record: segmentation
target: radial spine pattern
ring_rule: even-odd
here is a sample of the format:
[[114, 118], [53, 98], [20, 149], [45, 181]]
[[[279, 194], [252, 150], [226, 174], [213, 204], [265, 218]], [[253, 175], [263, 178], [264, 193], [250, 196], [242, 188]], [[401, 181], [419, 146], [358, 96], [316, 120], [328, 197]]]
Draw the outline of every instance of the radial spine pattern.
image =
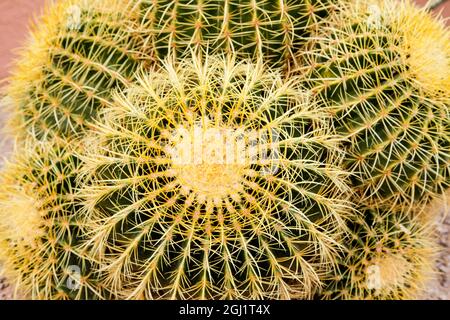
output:
[[185, 299], [230, 298], [309, 298], [321, 285], [321, 278], [333, 265], [333, 258], [339, 247], [334, 238], [342, 233], [342, 219], [348, 215], [346, 176], [339, 168], [341, 152], [336, 148], [338, 141], [329, 129], [328, 120], [298, 87], [295, 77], [285, 83], [278, 72], [265, 70], [262, 63], [237, 62], [232, 58], [210, 56], [204, 60], [197, 58], [187, 59], [175, 65], [167, 61], [161, 70], [141, 77], [133, 87], [116, 95], [114, 105], [93, 133], [91, 146], [86, 157], [84, 197], [91, 239], [86, 245], [94, 257], [105, 265], [107, 287], [121, 298], [181, 298]]

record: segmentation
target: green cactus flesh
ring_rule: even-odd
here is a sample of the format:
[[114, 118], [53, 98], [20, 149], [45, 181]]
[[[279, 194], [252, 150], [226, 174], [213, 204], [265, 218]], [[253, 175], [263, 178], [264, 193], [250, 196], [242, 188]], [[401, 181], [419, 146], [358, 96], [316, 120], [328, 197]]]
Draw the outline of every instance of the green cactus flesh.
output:
[[371, 299], [392, 300], [417, 298], [433, 275], [436, 252], [436, 241], [433, 235], [433, 227], [431, 223], [405, 213], [404, 209], [385, 211], [377, 209], [362, 209], [362, 217], [349, 223], [350, 234], [345, 241], [349, 245], [345, 256], [340, 259], [339, 266], [329, 280], [325, 282], [325, 287], [319, 297], [323, 299]]
[[[180, 298], [184, 299], [231, 298], [241, 299], [310, 297], [320, 284], [321, 276], [333, 264], [332, 256], [340, 248], [333, 239], [341, 233], [341, 218], [347, 215], [345, 174], [339, 170], [339, 153], [320, 111], [309, 104], [293, 80], [284, 84], [278, 72], [265, 73], [262, 64], [254, 65], [210, 56], [205, 63], [196, 58], [184, 60], [179, 64], [167, 63], [161, 71], [141, 77], [136, 85], [116, 97], [116, 102], [92, 137], [85, 165], [86, 184], [82, 191], [88, 210], [90, 233], [96, 236], [86, 244], [105, 267], [107, 287], [121, 298]], [[271, 146], [267, 158], [261, 156], [267, 146]], [[256, 153], [250, 156], [244, 150], [246, 146]]]

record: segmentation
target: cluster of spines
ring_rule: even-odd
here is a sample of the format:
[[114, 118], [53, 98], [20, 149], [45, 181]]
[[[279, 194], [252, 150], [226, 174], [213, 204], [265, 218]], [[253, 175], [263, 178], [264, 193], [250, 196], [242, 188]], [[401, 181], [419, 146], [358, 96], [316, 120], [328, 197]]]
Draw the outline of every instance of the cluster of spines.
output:
[[73, 0], [66, 0], [47, 8], [33, 31], [28, 45], [24, 48], [12, 78], [8, 94], [13, 99], [16, 116], [11, 126], [26, 132], [30, 135], [42, 139], [56, 137], [69, 137], [82, 134], [90, 124], [95, 121], [99, 111], [109, 105], [111, 101], [110, 91], [117, 87], [123, 87], [131, 82], [134, 72], [142, 68], [147, 54], [139, 30], [139, 21], [132, 6], [132, 2], [115, 0], [97, 0], [93, 1]]
[[81, 161], [74, 153], [77, 149], [75, 142], [68, 146], [54, 140], [41, 144], [28, 140], [24, 143], [28, 146], [25, 151], [17, 154], [11, 162], [7, 163], [2, 175], [0, 206], [0, 261], [3, 267], [3, 271], [15, 287], [19, 298], [28, 297], [36, 299], [98, 299], [104, 296], [99, 277], [98, 265], [93, 261], [82, 257], [83, 251], [78, 247], [85, 237], [83, 219], [80, 215], [82, 204], [77, 193], [78, 186], [76, 180], [82, 165]]
[[419, 298], [425, 287], [433, 277], [437, 253], [437, 244], [434, 234], [434, 224], [437, 219], [418, 215], [412, 215], [404, 208], [398, 208], [384, 211], [376, 208], [362, 208], [360, 217], [349, 223], [350, 232], [344, 241], [347, 245], [346, 254], [339, 258], [339, 266], [326, 283], [325, 287], [318, 297], [324, 299], [366, 300], [371, 299], [386, 300], [415, 299]]
[[[308, 298], [320, 287], [321, 279], [333, 265], [333, 258], [340, 247], [334, 240], [341, 232], [343, 217], [349, 215], [345, 196], [346, 192], [345, 175], [339, 168], [339, 152], [324, 115], [306, 100], [293, 79], [284, 84], [278, 72], [266, 72], [261, 62], [256, 64], [209, 56], [205, 62], [197, 58], [186, 60], [178, 66], [168, 63], [158, 72], [143, 76], [135, 87], [117, 95], [115, 103], [94, 136], [92, 147], [85, 160], [86, 185], [82, 190], [85, 199], [91, 237], [87, 244], [93, 256], [105, 266], [107, 287], [120, 298], [177, 298], [188, 299], [229, 298], [242, 299], [281, 298]], [[280, 147], [274, 158], [249, 163], [215, 163], [208, 156], [197, 164], [177, 162], [167, 150], [170, 145], [170, 132], [180, 127], [199, 129], [201, 133], [197, 138], [211, 130], [220, 135], [223, 129], [276, 130], [279, 141], [270, 135], [267, 142]], [[194, 152], [191, 140], [182, 140], [174, 147]], [[217, 136], [212, 142], [206, 138], [202, 142], [216, 145], [221, 143]], [[273, 165], [279, 168], [273, 172], [262, 170]], [[199, 179], [207, 175], [212, 179]]]
[[164, 58], [168, 55], [181, 58], [193, 48], [212, 54], [224, 52], [231, 54], [238, 54], [245, 58], [261, 58], [270, 65], [288, 68], [294, 61], [293, 56], [303, 45], [307, 36], [314, 30], [320, 20], [329, 15], [334, 9], [334, 1], [326, 0], [284, 0], [280, 1], [268, 0], [201, 0], [195, 1], [141, 0], [141, 14], [148, 47], [155, 48], [155, 55], [159, 58]]
[[396, 206], [402, 203], [417, 206], [428, 203], [436, 196], [443, 193], [450, 185], [449, 85], [449, 65], [450, 44], [448, 28], [425, 12], [406, 1], [379, 1], [370, 15], [362, 4], [342, 7], [340, 12], [321, 28], [319, 35], [310, 42], [310, 49], [298, 56], [307, 66], [301, 69], [309, 88], [322, 101], [322, 105], [334, 115], [338, 133], [348, 138], [346, 169], [354, 173], [353, 185], [364, 201], [373, 205]]

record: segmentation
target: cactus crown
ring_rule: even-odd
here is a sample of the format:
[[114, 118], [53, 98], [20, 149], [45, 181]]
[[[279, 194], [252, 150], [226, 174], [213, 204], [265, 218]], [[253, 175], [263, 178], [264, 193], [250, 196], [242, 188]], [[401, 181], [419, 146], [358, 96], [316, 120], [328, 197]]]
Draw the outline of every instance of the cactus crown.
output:
[[261, 62], [254, 64], [210, 56], [204, 60], [196, 58], [184, 60], [176, 65], [166, 62], [160, 71], [141, 77], [135, 86], [116, 96], [115, 103], [93, 135], [93, 141], [98, 141], [86, 158], [86, 185], [83, 189], [90, 229], [95, 236], [88, 244], [92, 253], [106, 264], [108, 286], [120, 296], [128, 298], [271, 298], [307, 297], [316, 290], [321, 276], [332, 264], [332, 255], [339, 247], [332, 239], [341, 232], [341, 221], [347, 210], [342, 195], [346, 193], [345, 174], [338, 169], [339, 153], [324, 117], [298, 88], [294, 78], [284, 83], [279, 72], [265, 72]]
[[409, 76], [404, 78], [416, 83], [415, 87], [420, 87], [425, 95], [439, 95], [448, 96], [448, 91], [450, 87], [450, 31], [446, 26], [444, 20], [432, 16], [425, 8], [419, 9], [409, 1], [402, 0], [397, 2], [382, 0], [368, 2], [364, 5], [360, 3], [352, 7], [354, 11], [350, 10], [346, 11], [345, 18], [350, 19], [355, 16], [361, 15], [362, 9], [371, 14], [368, 18], [368, 30], [375, 29], [387, 31], [386, 39], [393, 46], [392, 51], [399, 52], [401, 63], [408, 67], [405, 71]]

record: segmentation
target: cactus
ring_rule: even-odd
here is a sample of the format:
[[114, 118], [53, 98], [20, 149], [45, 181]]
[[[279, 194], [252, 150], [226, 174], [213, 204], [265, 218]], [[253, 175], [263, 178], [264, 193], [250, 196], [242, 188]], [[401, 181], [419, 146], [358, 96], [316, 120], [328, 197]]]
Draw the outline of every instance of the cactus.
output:
[[16, 116], [13, 120], [11, 127], [23, 135], [23, 127], [30, 134], [41, 139], [52, 138], [53, 136], [68, 137], [83, 133], [88, 125], [94, 121], [99, 110], [110, 104], [110, 90], [118, 86], [123, 87], [130, 83], [133, 73], [145, 65], [146, 57], [143, 41], [138, 30], [138, 13], [132, 10], [131, 1], [115, 0], [65, 0], [47, 8], [38, 25], [32, 27], [31, 39], [24, 49], [12, 75], [8, 92], [14, 103]]
[[407, 214], [404, 208], [397, 208], [392, 211], [385, 211], [373, 208], [366, 208], [361, 211], [364, 218], [360, 218], [350, 223], [351, 232], [347, 241], [348, 245], [348, 253], [339, 261], [340, 265], [336, 272], [326, 284], [325, 288], [319, 297], [323, 299], [378, 299], [382, 300], [415, 299], [423, 291], [424, 287], [433, 276], [437, 250], [437, 243], [433, 233], [433, 220]]
[[354, 174], [353, 184], [363, 203], [370, 205], [396, 206], [402, 203], [417, 207], [427, 203], [437, 195], [442, 194], [450, 185], [450, 136], [449, 111], [450, 99], [450, 35], [442, 20], [433, 17], [423, 9], [419, 9], [409, 2], [388, 0], [366, 3], [368, 7], [359, 2], [350, 6], [344, 6], [329, 23], [323, 26], [319, 36], [310, 40], [307, 52], [299, 54], [299, 60], [308, 65], [296, 71], [304, 74], [308, 86], [322, 102], [323, 107], [333, 114], [338, 132], [349, 139], [345, 147], [347, 153], [345, 167]]
[[342, 233], [343, 218], [348, 216], [346, 174], [339, 169], [340, 153], [336, 146], [338, 142], [331, 133], [326, 117], [307, 98], [299, 88], [295, 78], [285, 82], [278, 71], [265, 71], [262, 63], [236, 62], [234, 57], [210, 56], [203, 60], [195, 55], [176, 64], [166, 61], [160, 71], [141, 76], [134, 86], [115, 95], [115, 102], [91, 136], [83, 169], [84, 185], [81, 191], [85, 203], [88, 231], [94, 236], [85, 243], [94, 258], [105, 266], [105, 285], [119, 298], [167, 299], [268, 298], [308, 298], [318, 289], [322, 277], [333, 264], [333, 258], [340, 247], [334, 239]]
[[[15, 156], [0, 176], [0, 261], [21, 296], [42, 299], [278, 299], [282, 298], [365, 299], [407, 299], [415, 297], [433, 271], [436, 248], [431, 220], [436, 216], [433, 200], [442, 204], [450, 190], [450, 34], [442, 22], [407, 1], [375, 0], [370, 3], [325, 0], [251, 1], [65, 0], [47, 10], [18, 63], [7, 92], [16, 115], [12, 125], [23, 129]], [[350, 205], [348, 182], [352, 182], [361, 214], [355, 215]], [[307, 50], [293, 60], [293, 53], [301, 51], [308, 36]], [[152, 63], [152, 73], [141, 72]], [[328, 21], [322, 19], [340, 8]]]
[[206, 0], [189, 1], [185, 0], [170, 1], [166, 0], [140, 0], [142, 20], [147, 30], [146, 35], [147, 47], [156, 48], [156, 57], [163, 58], [169, 55], [181, 58], [192, 47], [215, 53], [222, 51], [233, 54], [240, 53], [243, 57], [261, 58], [270, 65], [287, 68], [294, 61], [293, 56], [302, 46], [304, 38], [312, 32], [320, 20], [330, 14], [334, 9], [334, 1], [328, 0]]
[[81, 202], [76, 192], [77, 188], [76, 178], [83, 162], [74, 153], [77, 147], [73, 144], [69, 147], [53, 141], [40, 144], [26, 140], [26, 150], [17, 150], [13, 161], [7, 164], [2, 173], [0, 204], [0, 258], [5, 274], [15, 286], [18, 297], [40, 299], [95, 299], [104, 296], [95, 261], [82, 258], [82, 252], [77, 246], [84, 240], [83, 223], [80, 214]]

